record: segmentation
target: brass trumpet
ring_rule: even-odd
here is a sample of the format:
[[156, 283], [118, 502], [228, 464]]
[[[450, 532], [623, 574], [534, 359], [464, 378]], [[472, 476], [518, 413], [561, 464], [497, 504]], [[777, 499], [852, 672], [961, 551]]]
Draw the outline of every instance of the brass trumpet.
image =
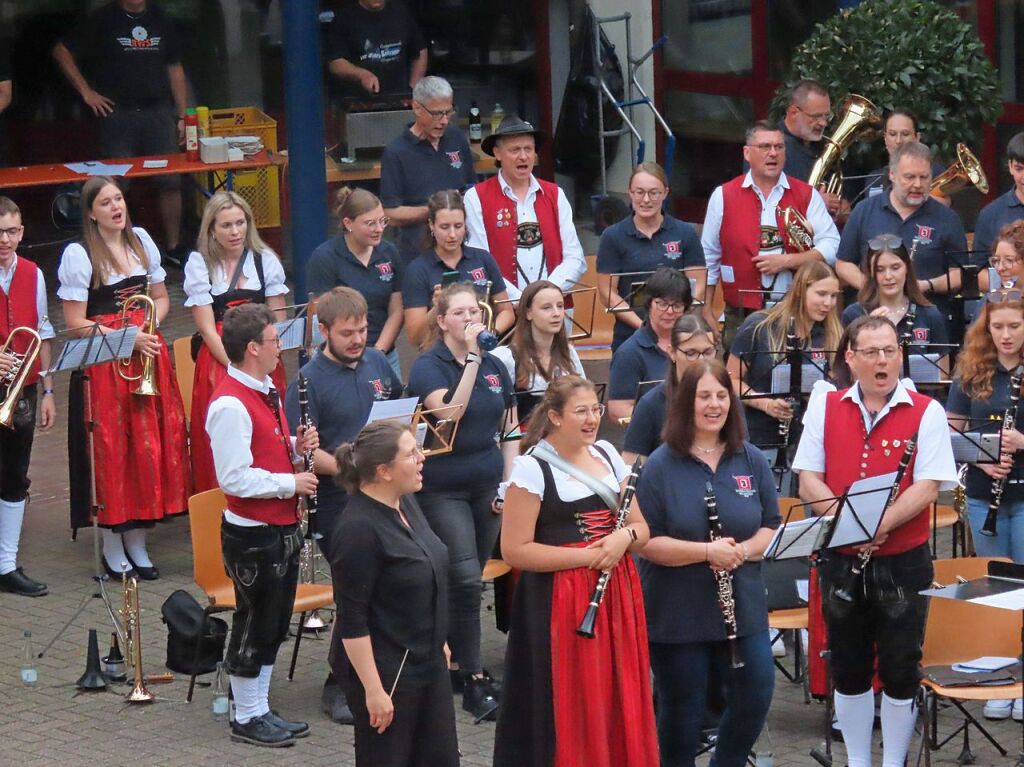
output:
[[821, 154], [815, 163], [808, 178], [808, 183], [815, 189], [824, 182], [826, 192], [837, 195], [841, 194], [843, 183], [841, 160], [843, 155], [852, 143], [870, 138], [882, 125], [881, 113], [875, 105], [865, 97], [855, 94], [850, 94], [842, 106], [840, 120], [832, 136], [824, 138], [825, 146]]
[[134, 577], [128, 578], [123, 572], [122, 576], [123, 596], [122, 612], [126, 662], [133, 670], [133, 688], [126, 697], [128, 703], [148, 703], [154, 699], [153, 694], [146, 688], [142, 665], [141, 644], [141, 619], [138, 594], [138, 579]]
[[970, 149], [964, 143], [957, 143], [957, 160], [931, 182], [930, 193], [939, 193], [949, 198], [969, 184], [973, 185], [983, 194], [987, 194], [989, 190], [987, 179], [980, 162]]
[[805, 216], [793, 207], [787, 207], [782, 212], [783, 225], [788, 237], [791, 252], [804, 252], [813, 248], [814, 244], [814, 229]]
[[[140, 355], [141, 371], [139, 375], [132, 375], [127, 372], [135, 358], [135, 354], [126, 360], [119, 361], [118, 373], [125, 381], [139, 381], [139, 384], [130, 392], [142, 396], [159, 396], [159, 391], [155, 383], [154, 366], [155, 360], [152, 356]], [[149, 286], [147, 281], [147, 289], [145, 294], [137, 294], [126, 299], [122, 305], [122, 324], [127, 325], [129, 316], [137, 303], [145, 307], [145, 316], [141, 331], [151, 335], [156, 333], [156, 308], [154, 300], [149, 296]]]
[[[14, 413], [27, 379], [38, 356], [42, 341], [37, 331], [25, 326], [19, 326], [12, 330], [0, 349], [0, 354], [8, 353], [16, 359], [11, 369], [0, 377], [0, 387], [4, 387], [2, 401], [0, 401], [0, 425], [12, 429]], [[12, 342], [17, 334], [28, 334], [30, 338], [28, 349], [22, 354], [9, 351]]]

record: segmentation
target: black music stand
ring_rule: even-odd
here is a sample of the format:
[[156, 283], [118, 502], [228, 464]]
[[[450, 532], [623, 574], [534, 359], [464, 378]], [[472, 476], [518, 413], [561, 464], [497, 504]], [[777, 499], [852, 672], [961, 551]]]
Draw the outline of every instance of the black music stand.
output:
[[955, 463], [993, 464], [1001, 463], [1002, 443], [1002, 430], [998, 428], [999, 423], [980, 418], [978, 419], [967, 419], [967, 426], [964, 430], [950, 424], [951, 434], [951, 442]]
[[[68, 339], [50, 368], [43, 375], [52, 375], [65, 372], [83, 372], [84, 415], [87, 432], [87, 450], [89, 455], [90, 499], [92, 514], [94, 569], [93, 580], [98, 588], [89, 596], [102, 600], [123, 647], [127, 646], [121, 623], [116, 616], [105, 587], [108, 578], [101, 565], [100, 540], [98, 517], [100, 506], [96, 498], [96, 490], [93, 406], [88, 369], [97, 364], [130, 359], [140, 327], [132, 325], [107, 333], [102, 332], [103, 327], [96, 322], [85, 336]], [[64, 633], [83, 611], [88, 601], [88, 596], [57, 633], [37, 655], [40, 659]], [[72, 539], [77, 538], [77, 528]]]
[[[616, 288], [621, 300], [613, 305], [610, 293], [600, 297], [608, 313], [618, 313], [630, 311], [645, 312], [645, 306], [648, 299], [645, 280], [655, 273], [652, 269], [647, 271], [628, 271], [608, 274], [608, 278], [617, 278]], [[705, 301], [696, 299], [697, 293], [704, 297], [707, 292], [707, 266], [691, 266], [689, 267], [673, 267], [689, 281], [692, 299], [692, 306], [703, 306]], [[628, 291], [624, 294], [619, 289], [622, 285], [622, 278], [630, 278]], [[647, 317], [644, 312], [640, 317]], [[609, 281], [609, 291], [612, 286]]]
[[[1015, 611], [1021, 614], [1021, 651], [1024, 656], [1024, 565], [1010, 562], [989, 562], [987, 576], [974, 580], [943, 587], [928, 589], [919, 593], [930, 598], [945, 598], [971, 602], [993, 608]], [[1024, 721], [1021, 723], [1021, 746], [1015, 767], [1024, 767]]]

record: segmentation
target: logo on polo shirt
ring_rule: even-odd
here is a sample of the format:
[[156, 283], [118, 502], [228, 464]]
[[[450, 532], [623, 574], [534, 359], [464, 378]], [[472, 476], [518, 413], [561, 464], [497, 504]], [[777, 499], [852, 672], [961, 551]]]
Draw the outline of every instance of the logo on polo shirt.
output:
[[924, 342], [928, 342], [930, 334], [929, 328], [913, 328], [913, 337], [915, 341]]
[[680, 255], [680, 249], [681, 241], [668, 241], [664, 243], [665, 255], [668, 259], [673, 260], [678, 259]]
[[921, 225], [917, 225], [917, 235], [916, 239], [923, 244], [931, 244], [934, 233], [934, 227]]
[[484, 378], [490, 390], [494, 393], [499, 394], [503, 393], [500, 376], [496, 374], [487, 374]]
[[487, 277], [486, 270], [481, 267], [479, 268], [474, 268], [469, 271], [469, 277], [471, 281], [478, 285], [482, 285], [486, 284]]
[[385, 282], [389, 282], [393, 280], [394, 274], [392, 264], [389, 262], [380, 262], [376, 264], [378, 271], [378, 276], [381, 281]]
[[812, 350], [810, 354], [810, 359], [815, 362], [823, 362], [825, 359], [825, 354], [824, 350]]
[[455, 169], [461, 168], [463, 163], [461, 159], [461, 155], [459, 150], [446, 152], [450, 162], [450, 166]]
[[733, 478], [736, 483], [736, 493], [743, 497], [750, 497], [752, 496], [757, 492], [753, 486], [752, 475], [733, 475]]
[[370, 380], [370, 384], [373, 391], [374, 399], [379, 400], [384, 400], [389, 398], [390, 394], [389, 387], [386, 387], [380, 378]]

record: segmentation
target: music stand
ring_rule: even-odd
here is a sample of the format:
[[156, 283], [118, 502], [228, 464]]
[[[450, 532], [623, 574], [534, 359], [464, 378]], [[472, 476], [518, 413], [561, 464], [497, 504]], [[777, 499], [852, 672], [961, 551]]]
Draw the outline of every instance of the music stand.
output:
[[[512, 424], [507, 430], [503, 428], [499, 438], [499, 442], [513, 441], [522, 439], [526, 432], [529, 419], [533, 410], [544, 395], [545, 389], [534, 389], [526, 391], [518, 391], [514, 393], [517, 418], [516, 423]], [[607, 390], [607, 382], [594, 383], [597, 396], [599, 402], [604, 403]], [[509, 410], [506, 410], [506, 416], [502, 424], [509, 424], [508, 417]]]
[[[1021, 614], [1021, 651], [1024, 656], [1024, 565], [1008, 562], [991, 561], [988, 566], [988, 573], [985, 577], [948, 586], [923, 590], [921, 594], [930, 598], [944, 598], [964, 601], [993, 608], [1015, 611]], [[1015, 767], [1024, 767], [1024, 721], [1021, 723], [1021, 746]]]
[[951, 442], [955, 463], [996, 464], [1001, 462], [1002, 446], [1002, 430], [981, 431], [994, 425], [987, 417], [977, 419], [966, 419], [966, 428], [961, 429], [951, 424]]
[[[105, 588], [105, 583], [108, 578], [101, 565], [100, 541], [98, 517], [101, 506], [96, 499], [96, 481], [93, 406], [88, 369], [95, 365], [132, 358], [135, 341], [140, 330], [138, 326], [128, 325], [121, 329], [103, 333], [103, 326], [95, 322], [85, 336], [67, 340], [49, 369], [40, 375], [53, 375], [66, 372], [82, 372], [83, 386], [84, 417], [87, 435], [87, 449], [89, 457], [89, 487], [93, 534], [94, 573], [93, 580], [98, 586], [91, 596], [102, 600], [115, 630], [123, 647], [127, 647], [123, 628], [116, 616]], [[83, 611], [87, 603], [87, 598], [37, 656], [41, 658], [64, 633]], [[73, 534], [73, 540], [77, 539], [77, 527]]]
[[[648, 298], [646, 287], [647, 278], [654, 274], [654, 270], [620, 272], [608, 274], [608, 278], [617, 278], [615, 290], [619, 293], [620, 300], [612, 306], [611, 283], [609, 280], [609, 293], [601, 298], [607, 313], [636, 312], [644, 312]], [[707, 291], [707, 266], [690, 266], [688, 267], [672, 267], [686, 278], [690, 286], [692, 306], [704, 306], [703, 298]], [[622, 278], [630, 278], [627, 291], [624, 295], [619, 289], [622, 284]], [[702, 298], [697, 300], [698, 293]]]
[[323, 344], [325, 340], [319, 328], [317, 313], [308, 314], [311, 304], [315, 310], [315, 301], [310, 303], [288, 306], [281, 309], [297, 309], [294, 317], [273, 323], [279, 334], [281, 352], [298, 349], [307, 351]]
[[951, 385], [949, 361], [960, 347], [954, 344], [916, 343], [912, 341], [906, 344], [902, 338], [900, 344], [903, 354], [902, 378], [909, 378], [918, 386], [936, 387]]

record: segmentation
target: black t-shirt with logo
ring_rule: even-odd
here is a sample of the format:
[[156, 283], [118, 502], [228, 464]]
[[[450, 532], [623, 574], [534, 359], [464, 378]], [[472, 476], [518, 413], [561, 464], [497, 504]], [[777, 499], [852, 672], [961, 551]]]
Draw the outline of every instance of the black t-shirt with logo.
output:
[[[406, 6], [397, 0], [389, 0], [382, 10], [369, 11], [356, 2], [346, 4], [336, 12], [329, 31], [329, 60], [343, 58], [354, 65], [371, 71], [379, 78], [381, 94], [402, 94], [410, 91], [409, 76], [411, 64], [427, 45], [419, 26]], [[345, 95], [366, 95], [357, 84]]]
[[180, 44], [175, 23], [157, 6], [150, 1], [142, 13], [128, 13], [115, 1], [94, 11], [63, 40], [92, 88], [99, 93], [113, 100], [119, 107], [144, 107], [171, 104], [171, 92], [167, 66], [180, 63]]

